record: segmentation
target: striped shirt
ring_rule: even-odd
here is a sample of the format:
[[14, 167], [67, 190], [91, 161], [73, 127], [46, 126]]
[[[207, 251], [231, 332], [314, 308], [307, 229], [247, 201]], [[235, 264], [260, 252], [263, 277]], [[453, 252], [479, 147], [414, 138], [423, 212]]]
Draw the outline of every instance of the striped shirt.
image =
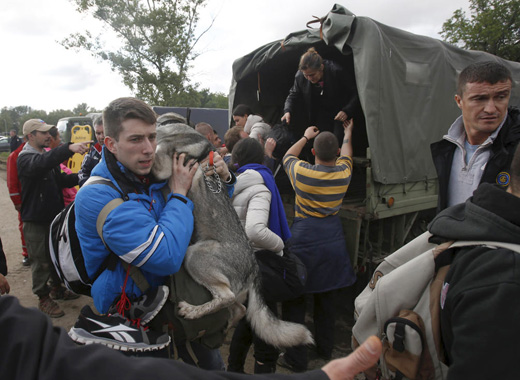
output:
[[283, 166], [296, 193], [295, 202], [295, 217], [303, 218], [312, 217], [325, 217], [337, 214], [342, 204], [343, 199], [350, 183], [353, 163], [351, 157], [345, 156], [340, 156], [337, 160], [335, 166], [313, 165], [293, 155], [285, 155], [283, 162]]

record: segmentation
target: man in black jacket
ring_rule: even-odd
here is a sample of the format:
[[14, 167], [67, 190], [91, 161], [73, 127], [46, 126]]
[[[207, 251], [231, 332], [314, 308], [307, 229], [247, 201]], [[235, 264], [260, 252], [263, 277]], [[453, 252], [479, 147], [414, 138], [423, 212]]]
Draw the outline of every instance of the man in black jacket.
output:
[[[517, 343], [520, 339], [520, 326], [517, 319], [520, 314], [520, 276], [520, 254], [505, 248], [492, 248], [493, 242], [490, 247], [482, 245], [445, 251], [437, 258], [436, 262], [452, 262], [443, 284], [441, 295], [441, 323], [442, 341], [449, 367], [448, 379], [497, 379], [516, 378], [520, 372]], [[465, 202], [442, 211], [430, 224], [429, 231], [434, 235], [429, 241], [439, 242], [453, 240], [498, 242], [505, 243], [520, 244], [520, 159], [520, 151], [518, 148], [511, 163], [511, 183], [506, 191], [499, 186], [485, 183], [479, 186], [471, 198]]]
[[10, 152], [13, 152], [22, 144], [23, 140], [17, 135], [17, 131], [14, 129], [13, 128], [10, 132], [10, 138], [11, 136], [10, 143]]
[[[61, 287], [59, 279], [53, 268], [46, 246], [49, 227], [53, 219], [64, 207], [62, 188], [67, 187], [74, 187], [78, 182], [77, 174], [67, 175], [61, 172], [59, 165], [76, 153], [82, 154], [87, 151], [89, 142], [85, 142], [73, 144], [64, 144], [47, 152], [43, 149], [49, 146], [51, 139], [49, 131], [52, 126], [39, 119], [30, 119], [24, 123], [23, 132], [27, 142], [17, 159], [18, 174], [21, 184], [21, 195], [22, 199], [21, 214], [23, 225], [23, 230], [29, 256], [32, 262], [31, 268], [32, 274], [32, 290], [39, 298], [39, 309], [51, 317], [60, 317], [65, 314], [52, 299], [74, 299], [79, 297]], [[50, 280], [53, 292], [46, 283]]]
[[520, 113], [517, 108], [508, 107], [512, 85], [511, 72], [503, 65], [496, 62], [480, 62], [467, 66], [459, 76], [455, 100], [463, 114], [454, 122], [443, 139], [431, 145], [431, 150], [439, 181], [439, 194], [437, 212], [456, 204], [464, 202], [482, 182], [496, 183], [507, 188], [510, 180], [509, 169], [514, 151], [520, 139]]

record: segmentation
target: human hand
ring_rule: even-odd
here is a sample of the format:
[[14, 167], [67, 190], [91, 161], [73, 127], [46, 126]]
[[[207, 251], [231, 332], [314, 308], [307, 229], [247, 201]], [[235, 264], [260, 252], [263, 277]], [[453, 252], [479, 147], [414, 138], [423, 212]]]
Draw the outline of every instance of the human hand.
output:
[[288, 124], [290, 124], [290, 119], [291, 117], [290, 112], [286, 112], [282, 117], [281, 119], [282, 123], [284, 121]]
[[371, 336], [359, 347], [352, 353], [346, 357], [334, 360], [325, 365], [322, 369], [331, 380], [352, 380], [357, 374], [374, 366], [381, 355], [382, 349], [381, 341], [376, 336]]
[[21, 206], [23, 205], [19, 204], [15, 204], [17, 205], [14, 205], [15, 209], [19, 212], [21, 211]]
[[217, 152], [213, 152], [213, 158], [211, 158], [211, 152], [209, 157], [200, 163], [203, 165], [205, 175], [210, 176], [214, 175], [215, 171], [219, 176], [222, 181], [227, 182], [229, 181], [231, 176], [227, 165], [221, 156]]
[[88, 152], [89, 148], [89, 144], [93, 143], [92, 139], [91, 141], [87, 141], [78, 143], [70, 144], [68, 149], [75, 153], [81, 154], [82, 155], [87, 152]]
[[310, 140], [316, 137], [319, 133], [320, 132], [318, 128], [314, 126], [310, 126], [305, 130], [304, 135], [308, 140]]
[[343, 111], [339, 111], [337, 115], [335, 116], [334, 120], [340, 121], [343, 122], [347, 120], [348, 119], [348, 115]]
[[185, 164], [186, 154], [184, 153], [179, 154], [175, 153], [173, 157], [172, 174], [169, 180], [169, 186], [172, 192], [173, 193], [177, 193], [186, 196], [188, 191], [191, 187], [193, 176], [194, 176], [199, 165], [194, 159], [190, 160]]
[[353, 119], [348, 119], [350, 120], [345, 120], [343, 123], [343, 127], [346, 133], [347, 131], [351, 132], [353, 128], [354, 124], [354, 123]]
[[272, 158], [272, 152], [273, 154], [275, 147], [276, 149], [276, 140], [273, 138], [268, 138], [265, 143], [264, 150], [265, 154], [270, 158]]
[[1, 274], [0, 275], [0, 295], [7, 294], [10, 292], [10, 287], [8, 282], [6, 278]]

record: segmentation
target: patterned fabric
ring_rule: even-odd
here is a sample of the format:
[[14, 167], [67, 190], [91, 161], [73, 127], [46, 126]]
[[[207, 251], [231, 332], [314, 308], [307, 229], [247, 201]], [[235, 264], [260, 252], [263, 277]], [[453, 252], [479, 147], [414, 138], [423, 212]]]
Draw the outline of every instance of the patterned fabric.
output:
[[284, 168], [287, 173], [296, 194], [295, 201], [295, 217], [302, 218], [313, 217], [322, 218], [332, 215], [336, 215], [339, 211], [344, 197], [350, 183], [353, 163], [351, 158], [347, 156], [340, 156], [337, 160], [335, 166], [313, 165], [305, 161], [299, 160], [295, 155], [285, 155], [283, 164]]

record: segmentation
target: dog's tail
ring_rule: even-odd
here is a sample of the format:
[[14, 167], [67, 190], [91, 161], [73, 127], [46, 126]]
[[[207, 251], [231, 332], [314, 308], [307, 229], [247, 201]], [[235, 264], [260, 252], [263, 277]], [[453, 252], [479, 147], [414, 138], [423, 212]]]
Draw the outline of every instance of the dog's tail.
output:
[[305, 344], [315, 344], [311, 333], [304, 325], [290, 322], [283, 321], [276, 317], [273, 313], [267, 306], [260, 291], [261, 287], [260, 279], [258, 276], [251, 286], [248, 295], [249, 297], [246, 315], [247, 319], [256, 335], [267, 343], [278, 348], [295, 346]]

